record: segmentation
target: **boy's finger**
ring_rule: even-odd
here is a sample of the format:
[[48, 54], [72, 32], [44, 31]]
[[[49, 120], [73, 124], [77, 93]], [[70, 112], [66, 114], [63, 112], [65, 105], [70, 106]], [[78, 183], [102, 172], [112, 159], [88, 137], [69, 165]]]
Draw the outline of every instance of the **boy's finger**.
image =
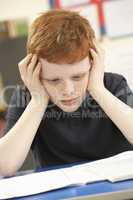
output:
[[38, 57], [37, 59], [37, 55], [34, 54], [27, 68], [27, 72], [28, 74], [32, 74], [35, 68], [36, 68]]
[[27, 65], [30, 61], [32, 57], [32, 54], [28, 54], [24, 59], [19, 62], [20, 67], [22, 65]]

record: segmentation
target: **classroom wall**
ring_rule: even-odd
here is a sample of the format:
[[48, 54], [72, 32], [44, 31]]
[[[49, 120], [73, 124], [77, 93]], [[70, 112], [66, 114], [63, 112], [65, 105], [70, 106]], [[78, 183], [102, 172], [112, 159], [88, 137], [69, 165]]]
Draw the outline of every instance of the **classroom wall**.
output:
[[19, 18], [24, 17], [29, 18], [27, 19], [31, 20], [38, 15], [37, 14], [41, 12], [49, 9], [49, 1], [47, 0], [0, 0], [0, 21], [3, 20]]
[[102, 44], [103, 47], [105, 51], [105, 71], [108, 71], [121, 74], [126, 78], [129, 85], [133, 92], [133, 36], [131, 36], [129, 37], [118, 38], [113, 40], [105, 39], [105, 40]]

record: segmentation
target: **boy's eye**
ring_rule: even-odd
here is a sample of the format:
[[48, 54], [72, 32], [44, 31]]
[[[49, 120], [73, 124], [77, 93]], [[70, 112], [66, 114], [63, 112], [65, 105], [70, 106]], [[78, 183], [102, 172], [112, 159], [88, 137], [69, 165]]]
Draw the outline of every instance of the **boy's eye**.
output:
[[52, 80], [48, 80], [52, 83], [58, 83], [59, 81], [59, 79], [54, 79]]
[[81, 80], [79, 79], [83, 78], [83, 74], [82, 76], [74, 76], [73, 79], [76, 80]]
[[[76, 81], [77, 81], [83, 78], [84, 76], [85, 75], [82, 75], [78, 76], [73, 76], [72, 79]], [[56, 84], [60, 82], [62, 80], [58, 79], [54, 79], [52, 80], [47, 80], [51, 83]]]

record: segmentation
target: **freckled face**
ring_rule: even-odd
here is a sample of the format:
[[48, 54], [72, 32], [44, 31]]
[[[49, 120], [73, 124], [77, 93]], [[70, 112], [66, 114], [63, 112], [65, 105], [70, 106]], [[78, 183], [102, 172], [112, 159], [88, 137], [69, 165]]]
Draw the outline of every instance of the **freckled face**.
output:
[[90, 66], [89, 58], [87, 57], [81, 61], [77, 63], [69, 64], [56, 64], [47, 62], [45, 59], [40, 58], [40, 59], [42, 66], [41, 80], [47, 91], [50, 97], [51, 101], [55, 104], [61, 109], [66, 112], [72, 112], [78, 109], [85, 97], [88, 83], [88, 81]]

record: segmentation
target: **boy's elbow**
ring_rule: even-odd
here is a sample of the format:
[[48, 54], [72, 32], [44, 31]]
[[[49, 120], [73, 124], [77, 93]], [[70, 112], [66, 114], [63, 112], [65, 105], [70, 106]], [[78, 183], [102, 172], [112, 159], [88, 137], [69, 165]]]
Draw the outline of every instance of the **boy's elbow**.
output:
[[6, 170], [1, 170], [0, 168], [0, 176], [7, 177], [9, 177], [15, 175], [16, 172], [14, 171], [4, 169]]
[[0, 176], [5, 176], [3, 177], [11, 176], [15, 175], [15, 174], [17, 171], [16, 167], [12, 166], [9, 164], [7, 165], [5, 165], [1, 166], [0, 164]]
[[5, 172], [0, 173], [0, 176], [5, 177], [10, 177], [14, 175], [15, 175], [15, 173], [11, 173], [9, 170], [9, 172], [7, 171]]

